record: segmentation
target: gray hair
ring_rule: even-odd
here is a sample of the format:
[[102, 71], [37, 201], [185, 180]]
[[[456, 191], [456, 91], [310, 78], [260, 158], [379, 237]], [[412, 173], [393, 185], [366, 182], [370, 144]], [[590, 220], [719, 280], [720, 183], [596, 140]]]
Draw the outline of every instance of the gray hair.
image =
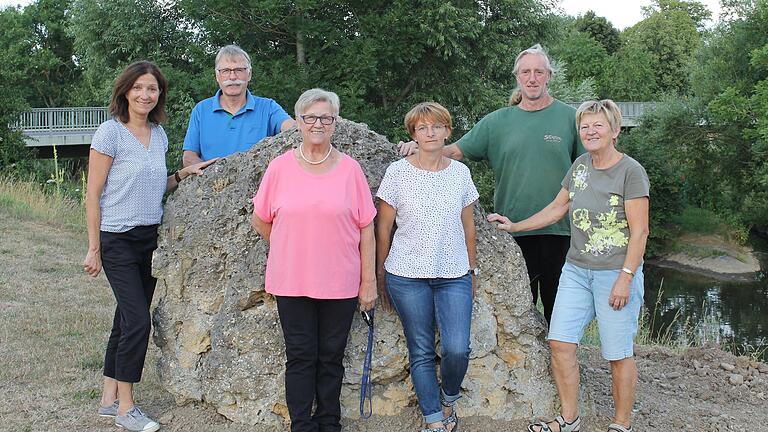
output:
[[622, 118], [621, 111], [615, 102], [609, 99], [604, 99], [599, 101], [595, 100], [583, 102], [576, 111], [576, 125], [578, 130], [581, 119], [586, 114], [596, 114], [603, 113], [608, 121], [612, 131], [616, 132], [620, 131]]
[[519, 64], [523, 58], [527, 55], [538, 55], [544, 58], [546, 68], [552, 77], [555, 71], [552, 66], [551, 61], [547, 53], [540, 44], [537, 43], [529, 48], [519, 53], [515, 60], [513, 70], [513, 74], [517, 75], [519, 68]]
[[318, 102], [325, 102], [329, 103], [333, 116], [339, 116], [340, 104], [339, 98], [336, 93], [317, 88], [313, 88], [302, 93], [295, 104], [294, 110], [297, 117], [303, 114], [307, 108]]
[[227, 45], [219, 49], [215, 59], [215, 67], [217, 67], [219, 63], [223, 58], [232, 59], [236, 59], [241, 58], [245, 60], [248, 69], [251, 69], [251, 61], [250, 57], [243, 49], [236, 45]]
[[[529, 48], [519, 53], [515, 60], [513, 70], [513, 75], [517, 75], [519, 71], [519, 65], [523, 57], [527, 55], [539, 55], [545, 60], [545, 66], [549, 73], [551, 78], [555, 72], [551, 60], [546, 52], [541, 45], [537, 43]], [[517, 84], [509, 98], [508, 104], [511, 106], [518, 105], [522, 99], [522, 93]]]

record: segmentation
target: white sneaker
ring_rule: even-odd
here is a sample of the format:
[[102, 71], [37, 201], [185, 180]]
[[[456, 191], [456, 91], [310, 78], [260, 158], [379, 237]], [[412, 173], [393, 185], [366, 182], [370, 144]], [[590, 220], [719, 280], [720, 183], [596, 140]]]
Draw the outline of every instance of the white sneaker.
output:
[[160, 430], [160, 424], [154, 421], [147, 416], [136, 406], [135, 406], [123, 416], [117, 415], [115, 422], [116, 426], [120, 427], [132, 432], [154, 432]]

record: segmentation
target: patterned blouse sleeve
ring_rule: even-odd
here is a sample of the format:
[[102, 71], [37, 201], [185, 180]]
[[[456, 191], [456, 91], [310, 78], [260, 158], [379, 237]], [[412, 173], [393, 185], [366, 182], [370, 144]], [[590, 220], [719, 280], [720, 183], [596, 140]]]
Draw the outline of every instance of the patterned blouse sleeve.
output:
[[358, 212], [358, 227], [362, 229], [370, 224], [376, 216], [377, 212], [373, 202], [373, 198], [366, 178], [358, 162], [355, 162], [355, 168], [354, 177], [356, 193], [356, 197]]
[[397, 210], [399, 203], [399, 196], [397, 188], [397, 178], [396, 161], [388, 167], [377, 191], [376, 196]]
[[269, 165], [262, 178], [260, 184], [254, 197], [253, 198], [254, 212], [260, 219], [266, 223], [272, 223], [274, 216], [273, 208], [274, 192], [276, 180], [275, 166], [274, 161]]
[[110, 157], [115, 158], [117, 151], [117, 142], [119, 138], [119, 132], [116, 127], [117, 125], [116, 121], [112, 120], [108, 120], [99, 126], [93, 136], [90, 148]]
[[164, 150], [164, 154], [168, 152], [169, 143], [167, 135], [164, 129], [161, 125], [156, 125]]

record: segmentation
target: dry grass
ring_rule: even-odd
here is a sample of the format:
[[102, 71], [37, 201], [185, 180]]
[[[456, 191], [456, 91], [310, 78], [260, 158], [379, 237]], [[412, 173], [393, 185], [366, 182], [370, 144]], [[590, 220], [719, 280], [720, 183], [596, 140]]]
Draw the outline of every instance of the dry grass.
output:
[[[92, 414], [97, 405], [100, 393], [102, 358], [114, 308], [114, 299], [104, 276], [93, 279], [83, 273], [80, 262], [86, 249], [85, 236], [81, 233], [55, 229], [46, 224], [17, 218], [18, 212], [9, 212], [6, 206], [0, 210], [0, 339], [0, 392], [3, 396], [0, 414], [6, 429], [22, 431], [94, 430], [115, 430], [108, 421], [100, 420]], [[168, 404], [169, 395], [160, 391], [153, 373], [148, 373], [148, 379], [138, 389], [139, 399], [150, 390], [154, 395], [146, 402]], [[33, 218], [47, 220], [65, 209], [55, 209], [39, 214], [41, 207], [29, 206], [23, 211], [32, 213]], [[1, 189], [3, 198], [10, 192], [6, 189]], [[21, 199], [23, 190], [12, 195]]]
[[56, 194], [46, 194], [37, 182], [29, 180], [20, 180], [0, 175], [0, 210], [15, 219], [39, 221], [59, 227], [78, 232], [84, 232], [86, 227], [84, 208], [79, 202]]

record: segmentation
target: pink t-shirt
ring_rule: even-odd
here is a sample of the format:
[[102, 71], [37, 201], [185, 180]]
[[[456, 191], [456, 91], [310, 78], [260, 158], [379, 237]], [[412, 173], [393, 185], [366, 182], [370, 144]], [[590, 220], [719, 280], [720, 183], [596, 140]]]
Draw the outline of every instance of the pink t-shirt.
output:
[[265, 281], [266, 291], [274, 295], [294, 297], [302, 296], [319, 299], [341, 299], [352, 298], [358, 295], [361, 278], [360, 237], [361, 230], [373, 221], [376, 211], [368, 184], [360, 166], [353, 158], [343, 154], [336, 166], [329, 172], [317, 175], [304, 171], [291, 150], [271, 161], [253, 199], [254, 213], [265, 222], [272, 223]]

